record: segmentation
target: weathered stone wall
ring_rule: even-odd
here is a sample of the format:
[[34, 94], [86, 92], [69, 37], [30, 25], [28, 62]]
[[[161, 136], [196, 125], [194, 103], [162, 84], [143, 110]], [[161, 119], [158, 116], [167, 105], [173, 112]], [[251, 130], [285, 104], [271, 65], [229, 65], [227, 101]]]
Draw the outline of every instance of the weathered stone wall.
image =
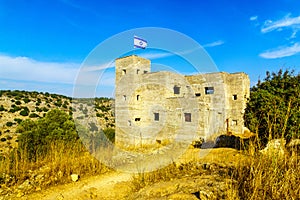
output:
[[[172, 142], [174, 140], [192, 140], [200, 137], [207, 139], [226, 132], [227, 128], [227, 124], [229, 124], [228, 130], [241, 133], [243, 129], [243, 119], [242, 115], [245, 107], [245, 98], [249, 96], [249, 80], [246, 74], [242, 73], [230, 74], [222, 72], [218, 73], [202, 74], [190, 76], [184, 76], [170, 72], [150, 72], [150, 61], [146, 59], [135, 56], [129, 56], [116, 60], [116, 100], [115, 104], [116, 114], [116, 144], [120, 146], [136, 146], [151, 145], [157, 142], [162, 143]], [[233, 95], [237, 95], [237, 99], [232, 99]], [[236, 120], [233, 124], [232, 120]]]

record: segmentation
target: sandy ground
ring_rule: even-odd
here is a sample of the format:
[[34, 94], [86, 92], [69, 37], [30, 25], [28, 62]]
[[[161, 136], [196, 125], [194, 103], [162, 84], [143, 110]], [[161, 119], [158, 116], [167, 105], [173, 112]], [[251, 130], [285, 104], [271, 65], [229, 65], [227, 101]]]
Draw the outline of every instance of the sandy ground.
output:
[[[106, 200], [115, 199], [126, 199], [126, 195], [132, 190], [131, 182], [133, 174], [122, 172], [118, 172], [116, 171], [105, 174], [81, 179], [77, 182], [56, 186], [51, 187], [35, 193], [24, 196], [20, 198], [13, 198], [11, 199], [33, 200], [37, 199], [54, 200], [72, 199], [76, 200], [95, 199], [102, 199]], [[185, 163], [191, 161], [195, 161], [200, 160], [204, 162], [221, 162], [225, 164], [224, 162], [231, 162], [238, 161], [241, 155], [236, 150], [232, 149], [227, 149], [222, 148], [218, 149], [189, 149], [176, 163]]]
[[131, 188], [130, 183], [132, 176], [131, 174], [119, 172], [112, 172], [102, 175], [95, 176], [83, 179], [81, 179], [77, 182], [65, 184], [64, 185], [54, 186], [38, 192], [18, 198], [24, 200], [36, 200], [40, 199], [51, 200], [60, 200], [64, 199], [71, 200], [100, 199], [109, 199], [122, 198], [122, 194], [126, 194], [126, 193], [130, 192]]

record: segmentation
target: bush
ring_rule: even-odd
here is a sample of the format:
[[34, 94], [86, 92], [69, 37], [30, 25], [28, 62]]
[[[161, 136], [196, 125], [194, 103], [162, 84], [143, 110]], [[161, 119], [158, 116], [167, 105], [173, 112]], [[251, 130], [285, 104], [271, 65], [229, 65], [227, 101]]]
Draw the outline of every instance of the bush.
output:
[[14, 113], [22, 109], [23, 108], [13, 105], [12, 104], [12, 108], [8, 111], [11, 113]]
[[8, 139], [4, 138], [2, 138], [0, 139], [2, 143], [3, 142], [4, 142]]
[[58, 142], [71, 143], [75, 142], [78, 138], [74, 122], [69, 119], [70, 118], [68, 114], [64, 112], [57, 109], [55, 109], [48, 112], [45, 117], [37, 120], [38, 121], [33, 121], [29, 119], [22, 122], [17, 128], [17, 132], [22, 134], [18, 137], [19, 143], [19, 151], [26, 153], [28, 159], [34, 161], [41, 156], [45, 156], [51, 150], [49, 145], [56, 141]]
[[18, 100], [14, 103], [17, 105], [21, 105], [21, 101]]
[[30, 99], [26, 97], [26, 98], [23, 99], [24, 103], [26, 103], [30, 102]]
[[19, 118], [15, 118], [14, 121], [18, 123], [19, 125], [23, 120]]
[[29, 116], [31, 118], [36, 118], [41, 117], [35, 113], [31, 113]]
[[0, 111], [6, 111], [6, 110], [3, 105], [0, 105]]
[[263, 82], [258, 82], [257, 85], [251, 88], [250, 98], [245, 113], [245, 124], [252, 132], [256, 132], [263, 144], [266, 144], [269, 139], [274, 138], [283, 138], [283, 137], [289, 141], [292, 138], [300, 137], [299, 131], [300, 117], [300, 112], [299, 108], [300, 102], [300, 73], [296, 77], [293, 71], [289, 72], [287, 69], [284, 73], [281, 69], [277, 74], [275, 73], [270, 74], [269, 72], [266, 73], [266, 77]]
[[20, 115], [24, 116], [28, 116], [29, 115], [29, 111], [26, 109], [24, 109], [20, 111]]
[[15, 124], [12, 122], [8, 122], [7, 121], [6, 126], [10, 127]]
[[99, 117], [104, 117], [104, 114], [102, 113], [96, 113], [96, 116]]

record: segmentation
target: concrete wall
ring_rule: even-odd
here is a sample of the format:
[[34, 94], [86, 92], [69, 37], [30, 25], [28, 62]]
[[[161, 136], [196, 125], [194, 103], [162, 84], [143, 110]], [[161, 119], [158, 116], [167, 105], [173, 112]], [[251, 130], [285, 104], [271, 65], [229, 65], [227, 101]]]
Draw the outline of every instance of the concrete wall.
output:
[[[123, 58], [116, 59], [116, 99], [115, 103], [116, 121], [116, 145], [121, 146], [145, 146], [152, 145], [158, 142], [167, 143], [177, 140], [192, 140], [200, 137], [207, 139], [226, 132], [228, 123], [228, 129], [238, 133], [242, 133], [243, 127], [243, 112], [245, 108], [246, 99], [249, 95], [249, 79], [247, 75], [243, 73], [230, 74], [222, 72], [220, 73], [202, 74], [190, 76], [184, 76], [170, 72], [150, 72], [150, 61], [146, 59], [135, 56], [130, 56]], [[155, 113], [159, 113], [159, 119], [155, 119]], [[237, 99], [232, 99], [233, 95], [237, 95]], [[179, 94], [176, 94], [175, 90], [179, 90]]]

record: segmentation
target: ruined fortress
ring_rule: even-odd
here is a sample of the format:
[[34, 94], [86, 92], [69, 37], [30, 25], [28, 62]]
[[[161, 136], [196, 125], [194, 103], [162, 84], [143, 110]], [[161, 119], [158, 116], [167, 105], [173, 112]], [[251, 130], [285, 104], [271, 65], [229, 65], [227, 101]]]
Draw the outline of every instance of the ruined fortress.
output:
[[123, 146], [133, 146], [159, 144], [169, 143], [173, 140], [186, 140], [193, 141], [201, 138], [205, 140], [212, 139], [221, 134], [229, 133], [242, 134], [244, 127], [243, 115], [250, 92], [250, 81], [248, 75], [244, 73], [231, 73], [221, 72], [184, 76], [176, 73], [165, 71], [155, 72], [151, 72], [151, 64], [150, 60], [134, 55], [120, 58], [115, 60], [116, 72], [115, 110], [116, 122], [116, 145]]

